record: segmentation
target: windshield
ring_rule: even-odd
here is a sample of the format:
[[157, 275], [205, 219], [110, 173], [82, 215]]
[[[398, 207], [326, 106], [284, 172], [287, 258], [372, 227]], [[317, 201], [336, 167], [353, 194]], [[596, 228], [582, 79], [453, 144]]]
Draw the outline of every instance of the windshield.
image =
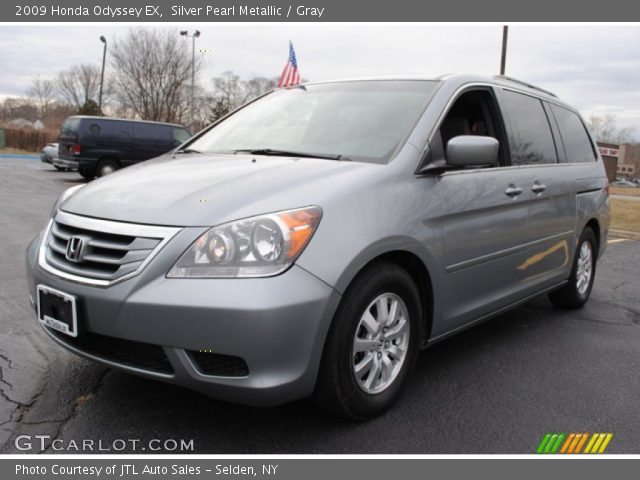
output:
[[411, 130], [419, 118], [435, 89], [437, 82], [421, 81], [360, 81], [309, 85], [275, 91], [240, 110], [204, 134], [186, 147], [189, 151], [208, 153], [230, 153], [242, 151], [265, 155], [291, 152], [303, 155], [377, 163], [386, 163], [398, 145]]

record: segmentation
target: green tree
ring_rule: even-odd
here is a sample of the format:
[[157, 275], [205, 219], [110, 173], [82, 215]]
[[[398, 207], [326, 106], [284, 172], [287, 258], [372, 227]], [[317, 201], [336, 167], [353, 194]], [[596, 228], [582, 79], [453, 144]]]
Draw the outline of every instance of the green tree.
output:
[[85, 102], [79, 110], [78, 114], [82, 115], [101, 116], [102, 114], [97, 103], [93, 100], [89, 99], [85, 101]]

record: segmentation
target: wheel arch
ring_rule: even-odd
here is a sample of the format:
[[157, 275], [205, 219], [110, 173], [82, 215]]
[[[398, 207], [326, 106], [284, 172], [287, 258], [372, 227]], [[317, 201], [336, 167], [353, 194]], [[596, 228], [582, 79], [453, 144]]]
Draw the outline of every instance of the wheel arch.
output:
[[435, 299], [433, 278], [428, 267], [419, 254], [409, 250], [396, 249], [379, 253], [371, 257], [359, 267], [351, 277], [347, 285], [350, 285], [356, 277], [376, 263], [381, 262], [387, 262], [397, 265], [406, 271], [413, 279], [420, 293], [420, 298], [422, 310], [422, 315], [421, 324], [422, 328], [421, 335], [422, 339], [421, 346], [425, 347], [432, 331], [434, 314], [434, 299]]
[[597, 244], [598, 252], [600, 252], [601, 248], [601, 232], [600, 225], [599, 221], [595, 218], [591, 218], [591, 219], [587, 221], [584, 228], [591, 228], [595, 235]]
[[120, 167], [122, 167], [122, 163], [120, 159], [118, 157], [111, 155], [103, 155], [98, 158], [98, 159], [96, 163], [96, 166], [100, 164], [101, 162], [109, 160], [113, 161]]

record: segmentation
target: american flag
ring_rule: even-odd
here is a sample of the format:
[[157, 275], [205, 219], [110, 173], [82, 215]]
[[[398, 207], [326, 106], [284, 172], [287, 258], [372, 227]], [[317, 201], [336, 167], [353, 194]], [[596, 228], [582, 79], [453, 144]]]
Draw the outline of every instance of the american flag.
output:
[[295, 52], [293, 46], [291, 42], [289, 42], [289, 54], [288, 61], [282, 72], [282, 73], [278, 82], [278, 87], [285, 87], [293, 85], [296, 85], [300, 83], [300, 76], [297, 63]]

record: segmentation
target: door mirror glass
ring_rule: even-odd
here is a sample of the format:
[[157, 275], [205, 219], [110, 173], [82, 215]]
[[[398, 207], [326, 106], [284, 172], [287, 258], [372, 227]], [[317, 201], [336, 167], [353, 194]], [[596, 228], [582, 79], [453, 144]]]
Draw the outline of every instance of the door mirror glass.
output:
[[447, 164], [458, 167], [471, 167], [492, 166], [496, 165], [498, 157], [499, 143], [495, 138], [486, 136], [468, 135], [461, 135], [450, 139], [447, 143], [446, 148], [446, 158]]

